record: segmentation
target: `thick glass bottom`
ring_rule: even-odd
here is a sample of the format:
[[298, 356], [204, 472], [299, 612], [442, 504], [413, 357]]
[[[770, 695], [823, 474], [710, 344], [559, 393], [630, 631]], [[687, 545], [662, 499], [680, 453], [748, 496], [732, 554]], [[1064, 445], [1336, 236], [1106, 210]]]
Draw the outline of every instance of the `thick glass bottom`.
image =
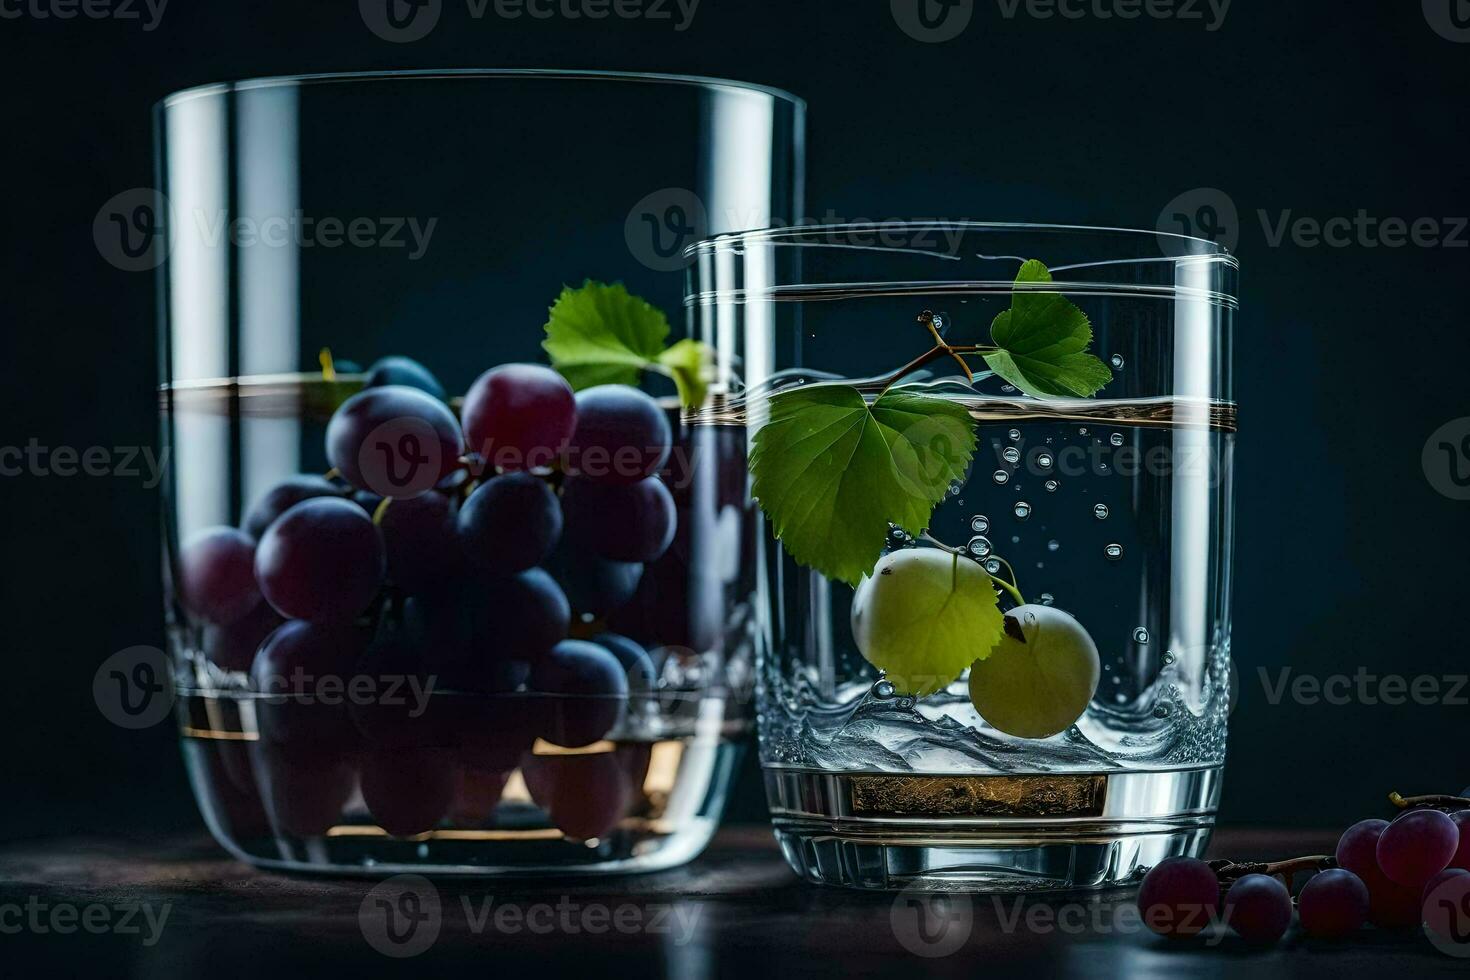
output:
[[984, 775], [845, 773], [766, 767], [765, 779], [777, 839], [791, 868], [808, 881], [862, 889], [988, 892], [992, 893], [1093, 890], [1136, 885], [1148, 868], [1171, 856], [1203, 854], [1213, 828], [1221, 781], [1220, 767], [1148, 772], [1042, 773]]

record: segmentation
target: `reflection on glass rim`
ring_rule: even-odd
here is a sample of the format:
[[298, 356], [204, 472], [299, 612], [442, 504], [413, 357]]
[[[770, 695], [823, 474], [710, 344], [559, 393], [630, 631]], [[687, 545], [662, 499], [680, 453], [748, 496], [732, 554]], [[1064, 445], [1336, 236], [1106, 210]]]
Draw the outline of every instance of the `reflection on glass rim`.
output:
[[783, 101], [804, 110], [805, 101], [789, 92], [775, 87], [736, 80], [694, 75], [596, 70], [520, 68], [461, 68], [457, 69], [426, 69], [320, 73], [263, 77], [198, 85], [169, 94], [158, 102], [158, 108], [166, 108], [190, 100], [259, 89], [328, 84], [438, 80], [461, 81], [517, 79], [528, 80], [666, 84], [680, 86], [761, 94]]

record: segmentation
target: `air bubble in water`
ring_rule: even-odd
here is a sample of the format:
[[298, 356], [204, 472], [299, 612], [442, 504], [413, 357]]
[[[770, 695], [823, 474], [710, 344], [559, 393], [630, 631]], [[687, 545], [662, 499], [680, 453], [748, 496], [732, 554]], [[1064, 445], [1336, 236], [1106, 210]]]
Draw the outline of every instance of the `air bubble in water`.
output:
[[1043, 452], [1038, 454], [1035, 458], [1036, 465], [1043, 470], [1051, 468], [1054, 461], [1052, 456], [1048, 453]]
[[981, 515], [977, 515], [972, 518], [970, 525], [972, 530], [979, 534], [983, 534], [989, 530], [990, 523], [987, 516]]
[[967, 543], [967, 548], [970, 553], [981, 558], [988, 556], [992, 550], [992, 545], [988, 538], [981, 536], [975, 536]]
[[1025, 501], [1018, 501], [1014, 506], [1013, 510], [1015, 517], [1019, 520], [1026, 520], [1030, 516], [1032, 509], [1031, 505]]
[[1123, 549], [1121, 545], [1116, 543], [1110, 543], [1105, 548], [1105, 556], [1111, 560], [1117, 560], [1121, 558], [1123, 553]]
[[1040, 603], [1045, 606], [1052, 606], [1056, 598], [1050, 593], [1042, 593], [1040, 596]]
[[986, 561], [984, 566], [987, 572], [991, 574], [997, 574], [1001, 571], [1002, 565], [998, 558], [991, 558]]
[[1110, 441], [1111, 445], [1115, 447], [1121, 447], [1124, 443], [1124, 436], [1120, 433], [1116, 432], [1111, 434], [1109, 442]]
[[1093, 508], [1093, 515], [1099, 520], [1104, 520], [1108, 518], [1110, 511], [1108, 506], [1103, 503], [1096, 503]]
[[1017, 389], [1013, 386], [1009, 384], [1002, 385], [1002, 392], [1008, 394], [1015, 393]]
[[1047, 542], [1048, 551], [1056, 552], [1060, 547], [1060, 542], [1054, 539]]
[[874, 696], [880, 699], [887, 699], [893, 697], [896, 689], [892, 683], [886, 680], [879, 680], [873, 689]]
[[948, 491], [951, 496], [956, 496], [963, 491], [963, 484], [958, 481], [955, 481], [950, 483]]
[[1018, 428], [1013, 428], [1009, 430], [1008, 435], [1009, 439], [1013, 441], [1019, 441], [1022, 434]]
[[1148, 644], [1150, 637], [1148, 630], [1144, 627], [1140, 626], [1133, 631], [1133, 638], [1136, 643], [1143, 644]]
[[1110, 363], [1114, 370], [1121, 370], [1124, 366], [1125, 362], [1123, 357], [1118, 354], [1114, 354], [1110, 359]]
[[1175, 655], [1171, 652], [1166, 652], [1162, 659], [1165, 666], [1172, 665], [1175, 661]]
[[890, 533], [892, 538], [896, 541], [902, 541], [907, 536], [905, 531], [899, 527], [893, 526]]
[[1153, 715], [1157, 718], [1166, 718], [1169, 716], [1170, 712], [1168, 707], [1164, 705], [1158, 705], [1153, 710]]
[[1084, 426], [1085, 427], [1079, 427], [1078, 431], [1079, 435], [1086, 436], [1088, 433], [1088, 428]]
[[1020, 457], [1020, 453], [1017, 448], [1008, 446], [1002, 451], [1002, 458], [1009, 463], [1015, 463], [1019, 461]]
[[1003, 485], [1009, 481], [1009, 473], [1004, 470], [996, 470], [993, 475], [993, 479], [996, 484]]
[[1058, 489], [1059, 485], [1058, 481], [1054, 480], [1048, 480], [1044, 485], [1046, 490], [1049, 492], [1054, 492]]

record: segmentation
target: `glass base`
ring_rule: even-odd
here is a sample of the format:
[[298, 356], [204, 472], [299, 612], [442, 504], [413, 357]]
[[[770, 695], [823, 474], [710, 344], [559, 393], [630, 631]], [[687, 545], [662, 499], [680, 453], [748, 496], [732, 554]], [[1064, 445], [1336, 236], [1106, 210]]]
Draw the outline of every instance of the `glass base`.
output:
[[973, 776], [944, 774], [842, 773], [766, 767], [765, 779], [776, 836], [790, 867], [809, 882], [865, 889], [1001, 893], [1094, 890], [1136, 885], [1148, 868], [1171, 856], [1201, 856], [1213, 829], [1221, 779], [1220, 767], [1148, 772], [1038, 773]]

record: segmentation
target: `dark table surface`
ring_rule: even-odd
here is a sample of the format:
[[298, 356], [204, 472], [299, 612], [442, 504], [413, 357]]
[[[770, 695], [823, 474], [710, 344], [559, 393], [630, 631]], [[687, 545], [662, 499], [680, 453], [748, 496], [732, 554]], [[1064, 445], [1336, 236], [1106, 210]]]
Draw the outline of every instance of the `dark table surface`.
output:
[[[363, 914], [382, 894], [371, 880], [294, 877], [251, 870], [203, 837], [158, 841], [52, 840], [11, 843], [0, 849], [0, 976], [282, 977], [299, 974], [371, 976], [398, 969], [441, 978], [446, 967], [496, 976], [877, 976], [1092, 976], [1137, 978], [1198, 976], [1408, 977], [1470, 974], [1470, 960], [1438, 953], [1421, 935], [1366, 932], [1349, 944], [1325, 944], [1290, 934], [1280, 947], [1257, 952], [1228, 937], [1206, 945], [1168, 942], [1139, 929], [1127, 894], [1022, 900], [970, 895], [927, 910], [909, 898], [806, 886], [787, 870], [766, 828], [723, 829], [705, 855], [683, 869], [651, 875], [544, 883], [440, 880], [414, 897], [423, 904], [396, 907], [420, 911], [420, 929], [398, 951], [425, 945], [421, 954], [395, 959], [383, 954], [382, 914]], [[1333, 835], [1222, 830], [1212, 848], [1213, 856], [1270, 859], [1331, 850]]]

